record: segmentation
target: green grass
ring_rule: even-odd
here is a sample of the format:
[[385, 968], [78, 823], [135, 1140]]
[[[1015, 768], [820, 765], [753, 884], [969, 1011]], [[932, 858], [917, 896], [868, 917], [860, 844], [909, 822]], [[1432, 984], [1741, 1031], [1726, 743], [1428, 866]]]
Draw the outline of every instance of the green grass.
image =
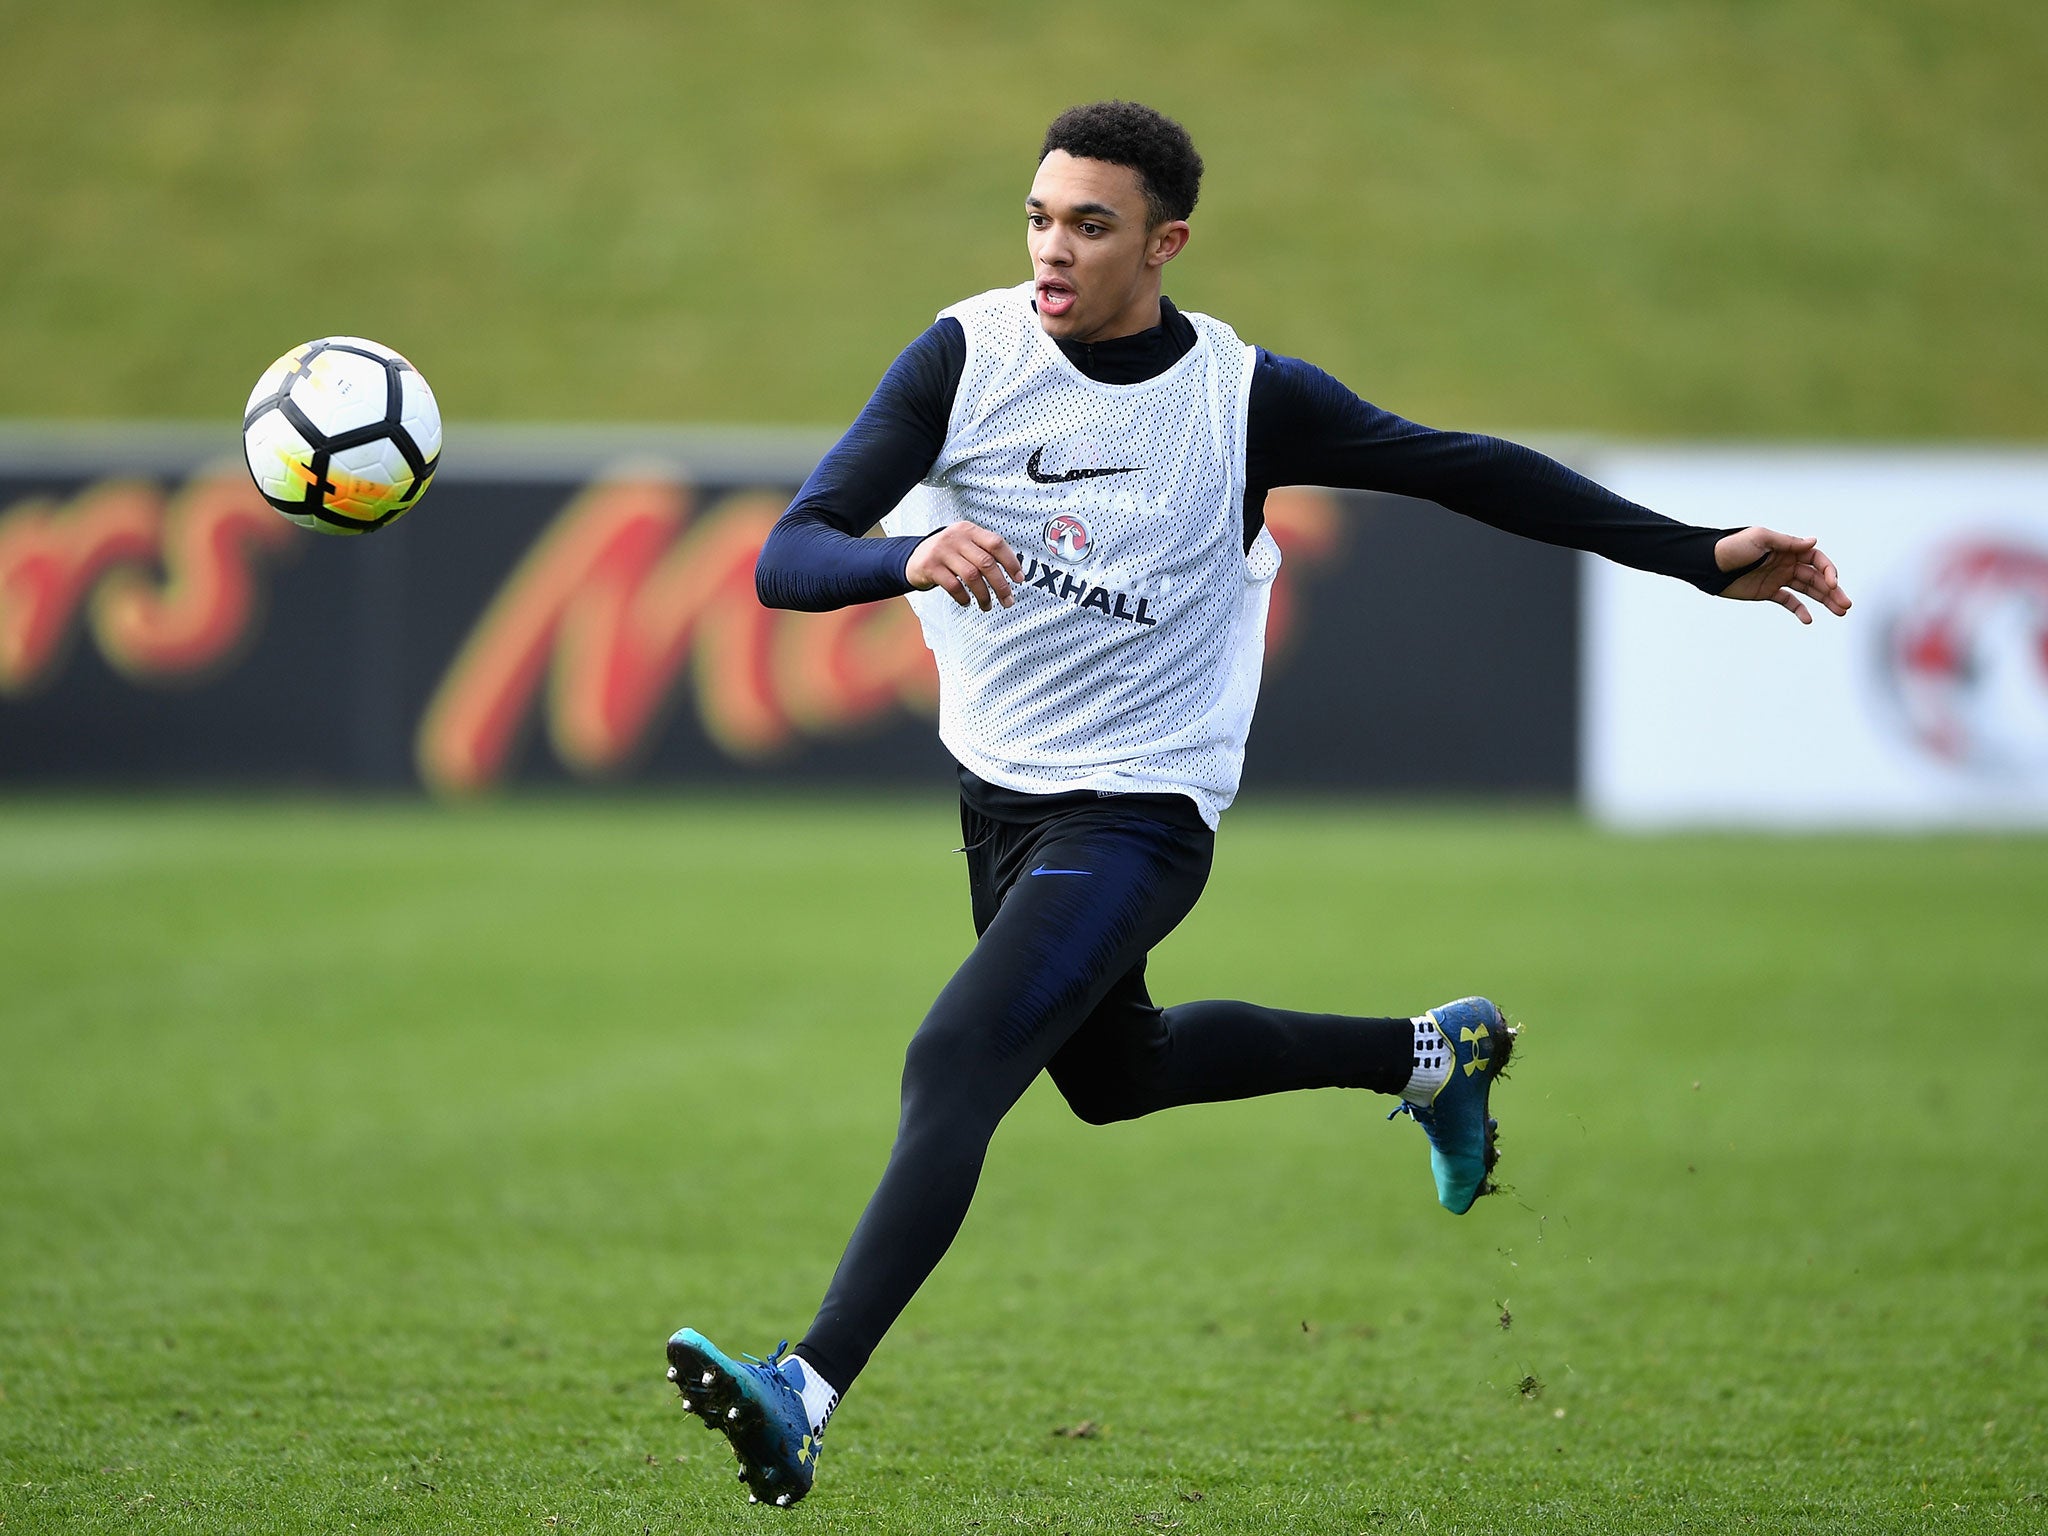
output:
[[757, 1351], [802, 1328], [888, 1148], [901, 1044], [969, 939], [951, 815], [942, 803], [530, 802], [469, 809], [11, 801], [0, 818], [0, 1531], [722, 1531], [752, 1526], [858, 1532], [1721, 1531], [2039, 1530], [2048, 1390], [2048, 1201], [2039, 1181], [2048, 845], [2038, 840], [1624, 840], [1555, 816], [1247, 807], [1227, 822], [1208, 899], [1154, 960], [1155, 992], [1379, 1012], [1484, 988], [1528, 1021], [1525, 1051], [1501, 1099], [1513, 1192], [1456, 1221], [1434, 1208], [1420, 1134], [1371, 1097], [1335, 1091], [1182, 1111], [1104, 1130], [1078, 1124], [1042, 1083], [1001, 1132], [965, 1233], [836, 1418], [818, 1494], [792, 1517], [745, 1509], [723, 1443], [680, 1414], [661, 1375], [661, 1341], [685, 1320]]
[[2035, 0], [1474, 0], [1461, 6], [1314, 0], [989, 6], [938, 0], [702, 7], [629, 0], [280, 5], [244, 0], [0, 0], [0, 416], [233, 416], [261, 367], [311, 334], [360, 331], [404, 348], [434, 381], [450, 418], [845, 422], [898, 348], [947, 301], [1026, 276], [1021, 205], [1042, 124], [1071, 102], [1113, 93], [1153, 100], [1188, 121], [1211, 166], [1193, 243], [1169, 290], [1278, 350], [1308, 354], [1392, 409], [1455, 425], [1682, 435], [2040, 438], [2048, 427], [2048, 92], [2048, 11]]

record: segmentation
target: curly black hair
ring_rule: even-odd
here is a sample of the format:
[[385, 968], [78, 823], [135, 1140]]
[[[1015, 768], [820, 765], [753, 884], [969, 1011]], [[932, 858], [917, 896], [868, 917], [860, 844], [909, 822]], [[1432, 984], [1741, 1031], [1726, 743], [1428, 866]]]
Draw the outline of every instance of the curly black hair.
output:
[[1056, 149], [1074, 156], [1130, 167], [1137, 172], [1146, 197], [1150, 225], [1188, 218], [1196, 203], [1204, 164], [1185, 129], [1177, 122], [1144, 105], [1117, 99], [1073, 107], [1060, 114], [1048, 127], [1040, 153], [1041, 160]]

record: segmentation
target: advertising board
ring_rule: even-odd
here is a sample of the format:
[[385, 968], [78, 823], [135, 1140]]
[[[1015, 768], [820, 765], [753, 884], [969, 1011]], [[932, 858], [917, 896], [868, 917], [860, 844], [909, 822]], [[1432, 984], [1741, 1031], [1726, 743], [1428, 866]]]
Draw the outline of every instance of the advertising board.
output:
[[1841, 621], [1820, 612], [1809, 629], [1778, 612], [1673, 592], [1667, 582], [1587, 558], [1584, 573], [1582, 760], [1584, 802], [1601, 819], [1620, 826], [1917, 827], [2048, 825], [2048, 454], [1982, 451], [1637, 450], [1604, 451], [1589, 469], [1620, 493], [1680, 519], [1721, 527], [1757, 523], [1815, 535], [1837, 564], [1856, 607]]
[[[417, 511], [370, 537], [328, 538], [294, 529], [256, 496], [228, 434], [116, 428], [0, 432], [0, 783], [19, 785], [278, 785], [416, 787], [463, 796], [510, 783], [946, 784], [947, 762], [934, 733], [936, 675], [908, 603], [888, 602], [821, 615], [765, 610], [753, 597], [754, 555], [823, 445], [804, 434], [456, 428], [434, 488]], [[1569, 794], [1573, 782], [1575, 566], [1567, 553], [1502, 536], [1423, 503], [1302, 488], [1273, 493], [1266, 512], [1285, 559], [1274, 596], [1267, 675], [1246, 771], [1247, 793], [1262, 787]], [[1444, 570], [1460, 572], [1455, 593], [1434, 584]]]

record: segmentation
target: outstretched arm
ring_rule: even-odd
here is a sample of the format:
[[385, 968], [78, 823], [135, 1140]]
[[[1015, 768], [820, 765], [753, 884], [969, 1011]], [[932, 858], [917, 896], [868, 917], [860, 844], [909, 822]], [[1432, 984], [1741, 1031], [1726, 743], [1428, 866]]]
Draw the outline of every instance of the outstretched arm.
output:
[[1848, 610], [1832, 563], [1807, 540], [1764, 529], [1707, 529], [1681, 523], [1628, 501], [1543, 454], [1503, 439], [1427, 428], [1364, 401], [1328, 373], [1302, 361], [1261, 351], [1254, 376], [1247, 450], [1248, 507], [1256, 504], [1270, 487], [1299, 483], [1378, 491], [1430, 500], [1500, 529], [1552, 544], [1590, 551], [1622, 564], [1684, 580], [1713, 595], [1780, 602], [1810, 621], [1793, 592], [1805, 592], [1838, 614]]

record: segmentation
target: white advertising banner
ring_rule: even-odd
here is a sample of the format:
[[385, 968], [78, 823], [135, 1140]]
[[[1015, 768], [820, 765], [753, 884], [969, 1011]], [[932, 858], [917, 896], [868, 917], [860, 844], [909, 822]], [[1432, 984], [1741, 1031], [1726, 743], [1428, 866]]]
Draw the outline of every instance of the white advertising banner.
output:
[[1819, 538], [1856, 606], [1840, 621], [1816, 608], [1811, 628], [1774, 606], [1711, 600], [1674, 582], [1585, 557], [1581, 787], [1588, 810], [1610, 825], [1814, 827], [2048, 826], [2048, 453], [1638, 449], [1602, 451], [1588, 471], [1622, 495], [1684, 521], [1720, 527], [1758, 523]]

